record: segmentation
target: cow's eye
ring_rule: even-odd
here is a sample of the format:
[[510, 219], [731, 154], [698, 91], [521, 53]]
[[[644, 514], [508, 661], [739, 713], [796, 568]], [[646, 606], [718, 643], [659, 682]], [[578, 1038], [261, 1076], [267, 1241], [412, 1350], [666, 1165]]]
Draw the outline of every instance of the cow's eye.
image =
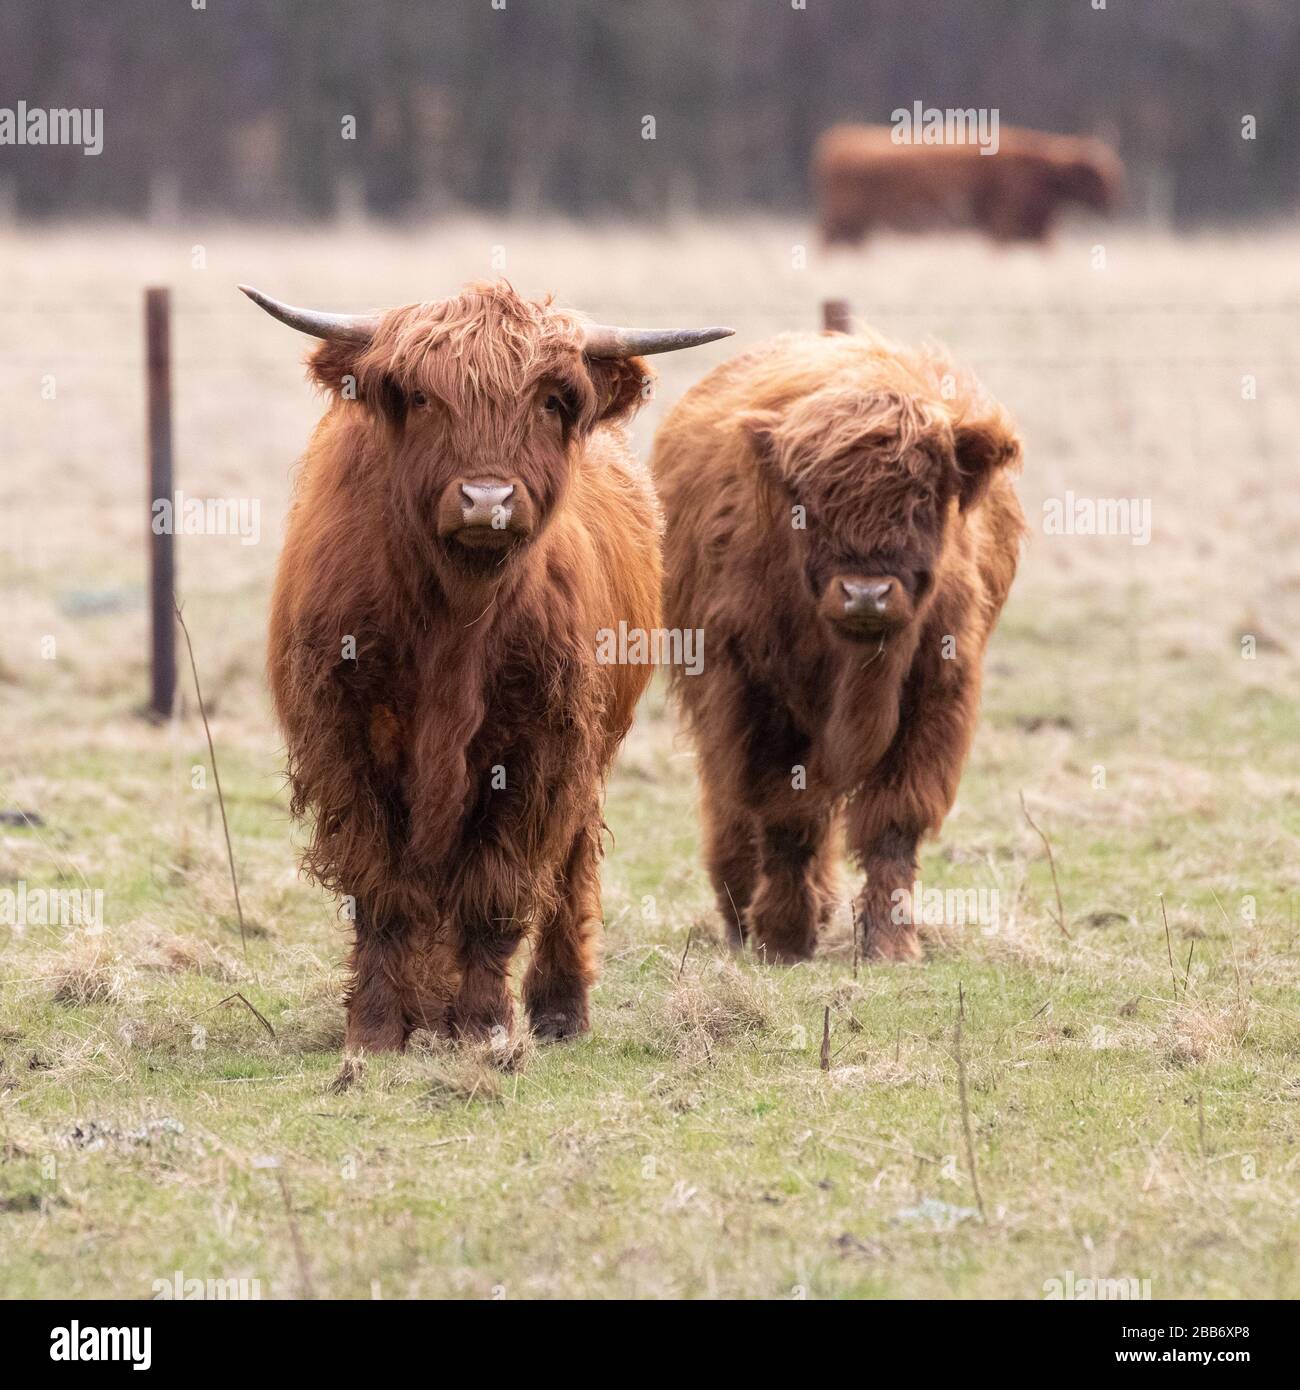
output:
[[426, 394], [417, 390], [410, 397], [412, 405], [418, 408], [422, 408], [428, 404], [428, 398]]
[[549, 413], [561, 414], [564, 410], [564, 403], [562, 399], [559, 395], [552, 393], [546, 397], [544, 404], [544, 409]]

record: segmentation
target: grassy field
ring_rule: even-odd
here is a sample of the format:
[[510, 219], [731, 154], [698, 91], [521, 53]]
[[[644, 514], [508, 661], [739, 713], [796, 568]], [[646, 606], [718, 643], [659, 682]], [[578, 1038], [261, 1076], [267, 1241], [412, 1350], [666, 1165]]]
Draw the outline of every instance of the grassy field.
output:
[[[1300, 1290], [1300, 1054], [1295, 907], [1300, 883], [1300, 506], [1294, 445], [1300, 434], [1300, 236], [1284, 231], [1178, 240], [1134, 232], [1068, 235], [1047, 252], [998, 252], [970, 240], [883, 242], [863, 255], [823, 258], [799, 223], [681, 225], [662, 232], [462, 221], [426, 232], [76, 229], [2, 234], [1, 395], [0, 889], [102, 891], [102, 928], [0, 924], [0, 1292], [9, 1296], [152, 1296], [155, 1281], [254, 1279], [263, 1297], [1044, 1297], [1058, 1280], [1131, 1279], [1157, 1297], [1294, 1297]], [[437, 296], [493, 269], [612, 322], [734, 322], [736, 340], [666, 360], [659, 395], [636, 427], [642, 450], [666, 407], [713, 362], [780, 329], [815, 326], [821, 298], [845, 294], [863, 319], [901, 339], [940, 338], [982, 375], [1024, 427], [1030, 543], [988, 662], [984, 717], [956, 810], [922, 860], [926, 886], [997, 891], [996, 922], [928, 927], [926, 965], [855, 967], [846, 912], [813, 964], [785, 970], [726, 955], [698, 855], [691, 753], [657, 684], [644, 704], [609, 791], [605, 964], [589, 1040], [500, 1058], [430, 1043], [370, 1066], [363, 1085], [336, 1096], [343, 932], [327, 899], [301, 880], [261, 672], [266, 604], [294, 460], [320, 407], [301, 380], [301, 341], [235, 295], [241, 279], [295, 302], [348, 310]], [[200, 535], [179, 540], [180, 590], [208, 697], [249, 935], [242, 947], [204, 738], [187, 675], [182, 711], [164, 728], [146, 723], [140, 287], [174, 286], [178, 483], [191, 495], [257, 499], [259, 542]], [[1066, 496], [1149, 500], [1151, 539], [1044, 534], [1044, 503]]]

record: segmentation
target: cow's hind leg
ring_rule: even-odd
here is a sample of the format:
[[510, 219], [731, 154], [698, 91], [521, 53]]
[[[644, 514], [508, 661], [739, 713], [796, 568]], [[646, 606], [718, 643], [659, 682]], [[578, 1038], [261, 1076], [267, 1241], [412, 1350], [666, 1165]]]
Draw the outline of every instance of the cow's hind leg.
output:
[[597, 974], [596, 956], [602, 919], [599, 877], [599, 828], [591, 827], [579, 832], [574, 841], [560, 879], [557, 910], [541, 926], [534, 943], [532, 959], [524, 980], [523, 997], [534, 1034], [541, 1040], [557, 1040], [585, 1033], [590, 1027], [588, 994]]
[[346, 1020], [344, 1051], [356, 1058], [362, 1054], [403, 1050], [410, 1031], [404, 1003], [404, 989], [406, 944], [398, 924], [378, 921], [368, 903], [358, 900], [356, 907], [356, 937], [350, 959], [351, 980], [345, 996]]

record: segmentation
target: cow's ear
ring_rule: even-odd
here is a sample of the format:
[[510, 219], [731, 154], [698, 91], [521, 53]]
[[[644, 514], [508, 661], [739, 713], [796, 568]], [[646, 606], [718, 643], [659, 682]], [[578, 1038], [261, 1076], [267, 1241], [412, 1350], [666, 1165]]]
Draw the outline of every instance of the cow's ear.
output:
[[314, 382], [340, 399], [360, 401], [390, 419], [399, 420], [404, 417], [406, 406], [405, 396], [395, 380], [385, 372], [377, 370], [366, 361], [367, 345], [328, 340], [321, 342], [308, 357], [308, 374]]
[[1020, 441], [1006, 418], [999, 410], [964, 420], [954, 427], [954, 441], [958, 480], [958, 493], [961, 509], [965, 510], [979, 501], [986, 491], [997, 468], [1018, 465], [1021, 455]]
[[755, 409], [739, 415], [740, 428], [755, 461], [760, 501], [764, 502], [770, 515], [774, 516], [779, 508], [799, 502], [797, 490], [785, 472], [781, 434], [783, 414], [775, 410]]
[[741, 430], [761, 470], [766, 471], [779, 471], [779, 456], [777, 433], [781, 418], [775, 410], [750, 410], [738, 416]]
[[643, 358], [631, 357], [624, 359], [587, 359], [587, 364], [596, 393], [598, 403], [596, 419], [600, 421], [627, 419], [652, 397], [655, 374]]
[[309, 376], [317, 385], [342, 397], [353, 399], [359, 398], [359, 391], [357, 387], [359, 358], [363, 349], [358, 344], [339, 341], [326, 340], [319, 343], [309, 355], [307, 363]]

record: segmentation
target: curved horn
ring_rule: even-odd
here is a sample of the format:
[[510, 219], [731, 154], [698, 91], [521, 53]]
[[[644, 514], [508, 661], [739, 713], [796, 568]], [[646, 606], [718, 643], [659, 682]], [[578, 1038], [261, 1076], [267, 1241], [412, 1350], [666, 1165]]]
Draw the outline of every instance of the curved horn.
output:
[[255, 303], [273, 317], [293, 328], [319, 338], [359, 343], [368, 342], [378, 327], [379, 315], [354, 315], [330, 313], [299, 308], [285, 304], [270, 297], [250, 286], [241, 284], [237, 287]]
[[721, 327], [679, 330], [646, 330], [594, 325], [587, 325], [583, 349], [588, 356], [600, 359], [623, 358], [664, 353], [699, 346], [734, 334], [735, 330]]

